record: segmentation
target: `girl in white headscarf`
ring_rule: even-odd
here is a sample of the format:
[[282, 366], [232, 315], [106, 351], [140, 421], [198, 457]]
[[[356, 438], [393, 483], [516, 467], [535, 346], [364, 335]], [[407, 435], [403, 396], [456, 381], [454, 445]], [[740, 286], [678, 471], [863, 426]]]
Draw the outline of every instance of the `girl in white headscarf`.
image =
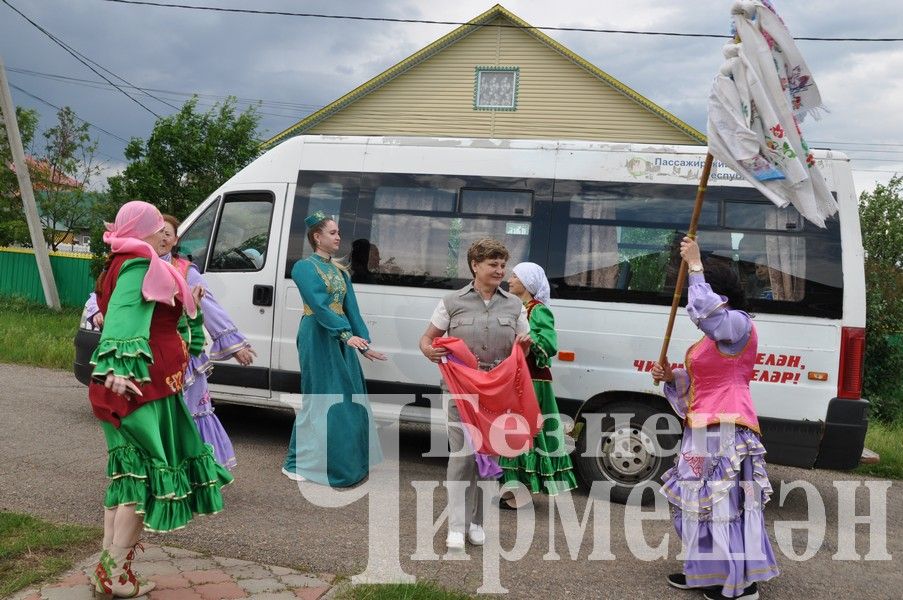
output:
[[557, 403], [552, 389], [551, 360], [557, 353], [557, 337], [554, 326], [554, 318], [547, 304], [550, 298], [550, 287], [543, 268], [535, 263], [525, 262], [515, 266], [509, 279], [509, 291], [520, 297], [526, 306], [532, 341], [527, 360], [540, 409], [544, 417], [543, 427], [535, 438], [533, 448], [516, 458], [499, 457], [499, 464], [503, 469], [500, 507], [505, 508], [517, 508], [520, 503], [511, 491], [505, 492], [505, 488], [514, 489], [520, 483], [533, 493], [542, 493], [553, 495], [573, 489], [577, 486], [572, 463], [565, 445]]

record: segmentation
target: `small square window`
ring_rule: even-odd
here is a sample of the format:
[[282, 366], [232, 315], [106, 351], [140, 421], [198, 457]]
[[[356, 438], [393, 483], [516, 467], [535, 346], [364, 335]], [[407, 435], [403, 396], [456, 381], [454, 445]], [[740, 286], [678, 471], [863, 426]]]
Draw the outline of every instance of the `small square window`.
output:
[[474, 108], [478, 110], [504, 110], [511, 111], [516, 110], [517, 95], [519, 80], [519, 67], [477, 67], [475, 75]]

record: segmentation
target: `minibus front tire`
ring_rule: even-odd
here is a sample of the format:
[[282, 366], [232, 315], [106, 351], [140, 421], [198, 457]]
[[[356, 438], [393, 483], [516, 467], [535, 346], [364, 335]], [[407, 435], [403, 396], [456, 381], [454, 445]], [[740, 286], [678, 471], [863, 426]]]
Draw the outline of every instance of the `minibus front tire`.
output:
[[[655, 431], [650, 427], [666, 416], [658, 402], [636, 401], [615, 401], [594, 410], [605, 413], [602, 419], [600, 432], [588, 432], [587, 418], [580, 418], [583, 427], [576, 444], [574, 463], [583, 485], [589, 490], [594, 481], [607, 482], [611, 487], [610, 500], [620, 503], [650, 503], [653, 499], [651, 490], [645, 491], [640, 498], [630, 496], [637, 486], [648, 488], [650, 483], [659, 484], [663, 473], [673, 465], [673, 458], [680, 442], [680, 435], [675, 433]], [[631, 415], [628, 420], [613, 415]], [[595, 448], [587, 448], [588, 443], [594, 444]]]

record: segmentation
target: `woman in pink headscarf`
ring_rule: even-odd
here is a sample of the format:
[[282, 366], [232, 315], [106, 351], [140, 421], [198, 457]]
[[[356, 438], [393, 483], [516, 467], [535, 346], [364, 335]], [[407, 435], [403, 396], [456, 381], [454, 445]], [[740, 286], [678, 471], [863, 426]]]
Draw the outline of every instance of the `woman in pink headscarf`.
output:
[[203, 347], [202, 321], [197, 306], [199, 292], [192, 294], [180, 273], [156, 255], [163, 234], [164, 222], [159, 210], [146, 202], [134, 201], [124, 204], [102, 238], [111, 248], [111, 257], [97, 284], [97, 305], [105, 316], [102, 336], [91, 361], [94, 367], [89, 396], [95, 416], [100, 420], [108, 446], [107, 474], [110, 479], [105, 498], [103, 551], [92, 578], [96, 592], [109, 598], [135, 597], [151, 590], [155, 584], [138, 579], [131, 567], [140, 530], [164, 532], [183, 528], [197, 514], [214, 514], [223, 508], [220, 488], [232, 481], [232, 475], [215, 461], [210, 447], [204, 445], [182, 399], [183, 376], [190, 352], [197, 355]]

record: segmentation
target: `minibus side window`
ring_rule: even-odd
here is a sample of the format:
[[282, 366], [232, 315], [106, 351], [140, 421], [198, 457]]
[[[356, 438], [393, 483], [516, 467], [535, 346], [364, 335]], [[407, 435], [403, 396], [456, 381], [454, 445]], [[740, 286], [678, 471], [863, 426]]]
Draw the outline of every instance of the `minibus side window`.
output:
[[[672, 268], [679, 236], [675, 230], [688, 222], [692, 212], [694, 191], [686, 186], [670, 186], [616, 182], [556, 181], [554, 197], [559, 217], [553, 224], [552, 239], [564, 239], [567, 243], [556, 245], [550, 270], [560, 298], [601, 299], [600, 290], [614, 290], [617, 297], [623, 297], [628, 291], [647, 300], [662, 295], [671, 295], [677, 272]], [[719, 202], [704, 204], [700, 220], [702, 226], [718, 225], [719, 219]]]
[[206, 262], [210, 240], [219, 204], [219, 197], [191, 224], [188, 229], [183, 232], [179, 239], [178, 252], [185, 256], [196, 265], [202, 274], [206, 269]]
[[467, 264], [466, 251], [475, 240], [488, 237], [502, 241], [510, 252], [510, 265], [530, 259], [534, 195], [528, 180], [435, 175], [366, 173], [362, 180], [361, 193], [351, 257], [352, 274], [354, 282], [424, 286], [447, 289], [460, 286], [472, 277]]
[[342, 241], [339, 253], [340, 257], [346, 255], [351, 251], [351, 240], [353, 235], [354, 221], [353, 217], [357, 204], [358, 182], [360, 175], [356, 173], [339, 173], [316, 171], [300, 171], [292, 211], [289, 233], [285, 274], [285, 278], [291, 278], [291, 272], [296, 262], [310, 255], [313, 251], [307, 239], [307, 228], [304, 220], [316, 211], [321, 211], [334, 220], [339, 226]]
[[[680, 263], [678, 245], [689, 222], [696, 186], [617, 182], [555, 181], [552, 239], [566, 239], [566, 244], [554, 244], [550, 249], [550, 280], [553, 285], [553, 297], [660, 304], [670, 302]], [[721, 261], [737, 273], [753, 311], [838, 318], [842, 313], [842, 278], [839, 224], [836, 217], [828, 220], [826, 230], [808, 224], [792, 206], [780, 209], [753, 189], [727, 186], [712, 186], [707, 191], [699, 226], [698, 237], [704, 260]]]
[[208, 268], [210, 272], [260, 271], [266, 262], [270, 231], [270, 224], [273, 206], [273, 195], [268, 192], [244, 192], [225, 195], [223, 207], [216, 231]]

